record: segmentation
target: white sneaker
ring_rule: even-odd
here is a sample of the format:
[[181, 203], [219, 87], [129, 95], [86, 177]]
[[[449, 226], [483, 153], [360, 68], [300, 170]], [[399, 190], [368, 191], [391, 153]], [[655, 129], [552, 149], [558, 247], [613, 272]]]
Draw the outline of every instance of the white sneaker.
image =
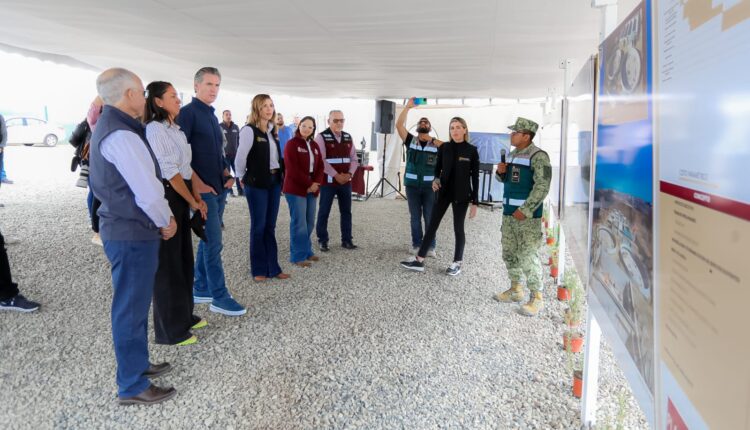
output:
[[19, 243], [22, 241], [18, 238], [13, 236], [6, 236], [4, 237], [5, 241], [5, 244], [8, 245], [14, 245]]
[[91, 240], [92, 243], [99, 246], [103, 246], [103, 243], [99, 234], [97, 233], [95, 233]]
[[429, 250], [426, 257], [437, 258], [436, 252], [434, 248], [433, 248]]
[[461, 262], [453, 262], [446, 271], [446, 274], [450, 276], [456, 276], [460, 274], [461, 272]]

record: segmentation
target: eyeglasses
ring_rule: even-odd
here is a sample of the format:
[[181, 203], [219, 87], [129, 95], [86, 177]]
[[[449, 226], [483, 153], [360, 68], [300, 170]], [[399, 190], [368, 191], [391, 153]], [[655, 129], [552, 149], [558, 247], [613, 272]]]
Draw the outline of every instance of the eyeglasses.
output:
[[345, 122], [345, 119], [331, 119], [332, 124], [333, 123], [342, 124]]

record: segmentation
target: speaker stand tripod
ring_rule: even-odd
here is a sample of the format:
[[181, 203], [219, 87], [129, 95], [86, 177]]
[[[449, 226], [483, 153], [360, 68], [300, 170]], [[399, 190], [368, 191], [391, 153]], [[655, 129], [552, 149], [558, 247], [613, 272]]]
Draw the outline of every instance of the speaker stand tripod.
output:
[[384, 134], [383, 157], [382, 167], [381, 172], [381, 177], [375, 185], [372, 190], [370, 190], [365, 200], [366, 202], [374, 194], [376, 190], [380, 187], [380, 198], [383, 198], [386, 194], [384, 194], [384, 190], [386, 184], [391, 187], [392, 191], [387, 194], [388, 195], [392, 194], [394, 192], [398, 193], [402, 198], [407, 199], [385, 176], [385, 167], [387, 151], [387, 140], [388, 134]]

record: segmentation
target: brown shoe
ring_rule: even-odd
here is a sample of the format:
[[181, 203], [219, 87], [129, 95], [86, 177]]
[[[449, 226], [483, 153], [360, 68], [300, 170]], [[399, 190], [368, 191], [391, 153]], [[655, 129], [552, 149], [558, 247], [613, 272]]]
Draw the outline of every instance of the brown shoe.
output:
[[150, 378], [154, 378], [162, 375], [166, 373], [172, 369], [172, 366], [167, 362], [157, 364], [150, 364], [148, 369], [144, 372], [143, 376]]
[[132, 397], [120, 398], [118, 400], [119, 405], [131, 405], [135, 404], [144, 405], [153, 405], [173, 398], [177, 393], [176, 389], [172, 387], [166, 388], [161, 387], [151, 384], [147, 389], [137, 395]]
[[309, 261], [316, 262], [320, 260], [320, 258], [318, 256], [314, 255], [310, 257], [307, 260]]
[[294, 263], [294, 264], [300, 267], [310, 267], [311, 265], [312, 264], [308, 261], [301, 261]]
[[262, 282], [267, 280], [267, 277], [263, 276], [256, 276], [252, 279], [256, 282]]
[[276, 274], [276, 278], [284, 280], [290, 278], [290, 275], [283, 272], [277, 275]]

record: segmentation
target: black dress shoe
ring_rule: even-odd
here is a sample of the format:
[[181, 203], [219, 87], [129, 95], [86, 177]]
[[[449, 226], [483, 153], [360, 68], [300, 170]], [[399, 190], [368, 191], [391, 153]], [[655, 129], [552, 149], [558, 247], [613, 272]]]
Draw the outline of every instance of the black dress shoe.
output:
[[357, 246], [355, 245], [351, 242], [343, 242], [342, 245], [342, 247], [346, 249], [351, 250], [357, 249]]
[[328, 252], [330, 250], [328, 244], [323, 242], [319, 242], [319, 247], [320, 251], [324, 252]]
[[176, 389], [172, 387], [166, 388], [156, 386], [152, 384], [147, 389], [135, 396], [122, 398], [121, 396], [118, 400], [120, 405], [134, 405], [132, 404], [149, 405], [156, 404], [173, 398], [176, 394]]
[[162, 375], [166, 373], [172, 369], [171, 365], [167, 362], [157, 364], [150, 364], [148, 369], [144, 372], [143, 376], [150, 378], [154, 378]]

